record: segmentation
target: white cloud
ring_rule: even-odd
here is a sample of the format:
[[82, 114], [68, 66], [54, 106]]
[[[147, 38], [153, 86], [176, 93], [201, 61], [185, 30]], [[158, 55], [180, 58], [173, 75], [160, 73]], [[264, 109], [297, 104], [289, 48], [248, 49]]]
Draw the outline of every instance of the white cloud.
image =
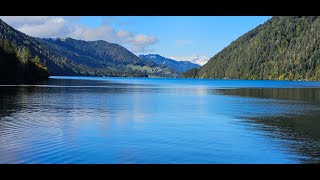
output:
[[20, 31], [25, 33], [31, 36], [42, 37], [48, 37], [65, 35], [67, 32], [66, 24], [66, 20], [62, 17], [52, 16], [0, 16], [0, 18], [4, 20], [7, 23]]
[[117, 30], [111, 25], [118, 21], [113, 17], [106, 17], [103, 21], [102, 25], [94, 28], [78, 24], [77, 21], [80, 17], [74, 16], [69, 17], [55, 16], [0, 16], [5, 22], [17, 29], [31, 36], [38, 37], [69, 37], [77, 39], [86, 40], [104, 40], [113, 43], [117, 43], [122, 45], [136, 53], [141, 52], [152, 52], [153, 50], [148, 48], [157, 42], [157, 37], [144, 34], [139, 34], [130, 32], [123, 29], [121, 30]]
[[22, 26], [18, 28], [18, 30], [27, 34], [31, 36], [42, 37], [48, 37], [59, 36], [64, 33], [65, 33], [65, 25], [66, 21], [62, 18], [51, 18], [41, 24], [23, 24]]
[[190, 56], [173, 56], [169, 57], [169, 58], [179, 61], [189, 61], [193, 63], [195, 63], [201, 65], [201, 66], [205, 64], [210, 59], [206, 56], [202, 56], [194, 54]]
[[157, 42], [157, 38], [154, 36], [150, 36], [142, 34], [138, 34], [134, 35], [131, 34], [129, 37], [128, 36], [124, 42], [124, 43], [130, 45], [128, 48], [129, 50], [135, 53], [144, 52], [151, 52], [155, 51], [153, 49], [149, 49], [147, 48], [149, 44], [150, 45], [154, 44]]
[[157, 38], [154, 36], [149, 36], [142, 34], [138, 34], [136, 35], [135, 35], [131, 37], [129, 37], [126, 41], [126, 43], [136, 45], [142, 45], [149, 44], [153, 44], [157, 42]]
[[1, 19], [6, 22], [13, 26], [20, 26], [24, 24], [40, 24], [46, 21], [51, 18], [55, 18], [54, 17], [46, 16], [0, 16]]
[[117, 36], [121, 38], [124, 38], [132, 36], [133, 35], [129, 32], [124, 30], [121, 30], [117, 32]]
[[[127, 48], [129, 49], [129, 50], [134, 53], [145, 52], [151, 53], [156, 51], [154, 50], [156, 49], [151, 49], [147, 48], [144, 46], [132, 46]], [[139, 55], [137, 54], [136, 54], [137, 56]]]
[[89, 41], [98, 40], [105, 40], [109, 42], [113, 42], [117, 41], [116, 33], [114, 29], [110, 26], [107, 25], [101, 26], [95, 28], [91, 28], [84, 26], [76, 25], [72, 27], [70, 32], [68, 35], [68, 36], [76, 39], [80, 39]]

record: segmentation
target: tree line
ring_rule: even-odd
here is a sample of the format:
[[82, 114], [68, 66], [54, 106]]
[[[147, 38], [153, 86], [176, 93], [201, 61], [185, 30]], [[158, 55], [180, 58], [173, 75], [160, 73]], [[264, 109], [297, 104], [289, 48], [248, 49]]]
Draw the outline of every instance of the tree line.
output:
[[33, 56], [28, 48], [24, 46], [22, 47], [18, 47], [6, 39], [0, 39], [0, 79], [2, 83], [6, 81], [10, 82], [15, 81], [33, 81], [43, 79], [45, 79], [49, 76], [47, 67], [43, 64], [42, 64], [40, 59], [37, 55]]

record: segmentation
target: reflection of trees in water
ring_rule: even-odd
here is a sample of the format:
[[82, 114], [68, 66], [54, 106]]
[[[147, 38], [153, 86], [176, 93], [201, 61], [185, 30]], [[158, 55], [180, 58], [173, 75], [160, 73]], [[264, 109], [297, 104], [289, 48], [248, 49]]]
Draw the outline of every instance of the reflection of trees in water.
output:
[[139, 85], [139, 87], [150, 86], [155, 86], [151, 84], [137, 84], [123, 83], [125, 82], [119, 83], [121, 82], [115, 83], [114, 81], [108, 80], [95, 80], [77, 79], [49, 79], [47, 83], [45, 83], [49, 85], [64, 86], [83, 86], [102, 87], [104, 86], [109, 87], [126, 87], [135, 86]]
[[22, 105], [17, 103], [16, 100], [17, 96], [19, 93], [19, 91], [23, 91], [24, 88], [6, 87], [1, 87], [0, 90], [0, 118], [6, 116], [7, 116], [11, 113], [15, 112], [23, 107], [22, 107]]
[[268, 98], [284, 100], [309, 101], [307, 102], [314, 103], [320, 103], [320, 88], [242, 88], [238, 89], [217, 89], [216, 91], [225, 95], [230, 95], [247, 97], [262, 98]]
[[301, 161], [305, 162], [314, 163], [314, 162], [319, 163], [320, 161], [320, 130], [319, 132], [320, 126], [320, 113], [316, 110], [312, 111], [307, 111], [303, 114], [296, 114], [281, 116], [282, 115], [276, 116], [252, 117], [243, 117], [247, 119], [253, 120], [253, 122], [258, 124], [267, 125], [267, 127], [262, 129], [274, 134], [274, 138], [279, 138], [287, 140], [293, 140], [286, 144], [289, 148], [295, 151], [304, 156], [308, 156], [308, 159], [302, 159]]
[[[258, 126], [259, 130], [267, 131], [272, 133], [274, 138], [278, 138], [286, 140], [293, 140], [286, 143], [286, 146], [303, 156], [307, 156], [307, 159], [301, 159], [301, 162], [308, 163], [319, 163], [320, 161], [320, 89], [315, 88], [295, 89], [275, 89], [272, 88], [268, 89], [218, 89], [217, 92], [225, 95], [229, 95], [245, 97], [262, 98], [269, 98], [281, 100], [288, 100], [287, 103], [299, 106], [301, 107], [282, 114], [271, 115], [269, 114], [257, 117], [243, 115], [242, 117], [254, 121], [249, 121], [258, 124], [262, 124], [263, 128]], [[283, 102], [278, 104], [274, 103], [275, 108], [283, 105]], [[256, 101], [252, 101], [253, 105]], [[255, 107], [261, 107], [260, 105]]]
[[29, 96], [35, 93], [41, 93], [47, 91], [46, 88], [26, 87], [0, 87], [0, 122], [2, 117], [8, 116], [13, 113], [20, 111], [27, 108], [30, 108], [30, 104], [32, 100]]
[[[129, 92], [137, 91], [141, 91], [141, 87], [150, 86], [150, 85], [141, 84], [137, 85], [133, 84], [117, 83], [113, 83], [110, 81], [97, 81], [89, 80], [67, 79], [50, 79], [47, 81], [38, 82], [35, 84], [44, 85], [53, 85], [56, 87], [49, 87], [41, 86], [43, 87], [27, 86], [6, 86], [0, 87], [0, 117], [8, 116], [12, 113], [16, 112], [23, 109], [30, 108], [34, 102], [32, 102], [38, 98], [55, 98], [55, 96], [68, 96], [72, 94], [91, 93], [102, 93], [119, 94]], [[30, 97], [38, 93], [42, 93], [44, 94], [37, 97]], [[149, 91], [149, 88], [146, 88], [145, 91]], [[139, 86], [139, 89], [134, 87]]]

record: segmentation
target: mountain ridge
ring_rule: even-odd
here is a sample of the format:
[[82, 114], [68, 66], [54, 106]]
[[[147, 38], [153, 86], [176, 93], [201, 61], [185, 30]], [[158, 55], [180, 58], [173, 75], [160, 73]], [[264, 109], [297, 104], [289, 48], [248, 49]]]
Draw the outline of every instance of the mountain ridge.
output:
[[160, 65], [161, 64], [165, 64], [169, 67], [181, 73], [186, 71], [190, 69], [200, 67], [200, 65], [193, 63], [189, 61], [178, 61], [168, 58], [162, 56], [158, 54], [148, 54], [146, 55], [139, 55], [139, 56], [141, 59], [145, 59], [156, 63]]
[[160, 66], [155, 63], [141, 59], [122, 46], [117, 44], [101, 40], [91, 41], [78, 40], [70, 38], [38, 38], [29, 36], [15, 29], [4, 22], [0, 18], [0, 39], [7, 39], [18, 47], [26, 46], [30, 49], [31, 53], [40, 57], [42, 63], [46, 64], [49, 70], [50, 75], [75, 75], [98, 76], [111, 76], [134, 77], [146, 77], [150, 76], [159, 77], [175, 77], [179, 76], [179, 73], [174, 71], [166, 66]]

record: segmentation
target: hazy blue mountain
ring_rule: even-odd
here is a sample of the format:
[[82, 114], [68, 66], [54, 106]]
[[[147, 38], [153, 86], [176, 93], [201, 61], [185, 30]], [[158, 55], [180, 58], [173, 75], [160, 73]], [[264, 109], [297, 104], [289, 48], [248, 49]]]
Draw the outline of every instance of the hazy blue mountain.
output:
[[188, 61], [177, 61], [172, 59], [166, 58], [157, 54], [149, 54], [147, 55], [139, 55], [140, 58], [143, 59], [151, 61], [156, 63], [160, 65], [166, 65], [171, 68], [179, 72], [185, 72], [193, 68], [199, 68], [200, 66], [200, 65], [192, 63]]

